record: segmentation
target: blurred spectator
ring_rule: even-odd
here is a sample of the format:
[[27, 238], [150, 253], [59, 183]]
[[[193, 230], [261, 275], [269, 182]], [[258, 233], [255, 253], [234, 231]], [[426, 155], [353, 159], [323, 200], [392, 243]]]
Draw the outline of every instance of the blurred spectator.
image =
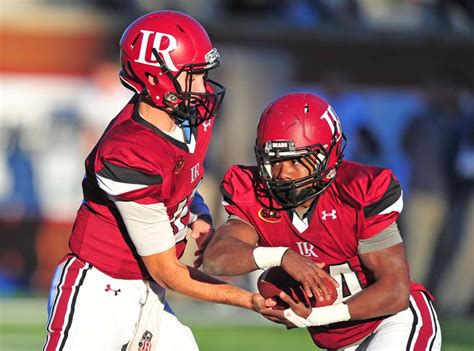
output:
[[[449, 204], [448, 195], [453, 188], [455, 144], [461, 113], [458, 103], [458, 97], [457, 92], [449, 82], [437, 81], [430, 84], [426, 90], [426, 106], [424, 111], [413, 118], [406, 128], [402, 138], [402, 144], [411, 163], [411, 179], [410, 192], [404, 212], [403, 223], [408, 256], [410, 262], [411, 274], [414, 280], [426, 284], [433, 264], [433, 253], [440, 236], [447, 214], [453, 215], [453, 210]], [[454, 240], [457, 233], [447, 232], [449, 240]], [[433, 286], [427, 286], [431, 291]]]
[[6, 131], [6, 138], [8, 141], [6, 147], [6, 158], [7, 162], [6, 166], [9, 171], [9, 177], [11, 181], [9, 192], [5, 199], [0, 200], [0, 217], [5, 220], [10, 221], [20, 220], [26, 218], [39, 218], [39, 203], [34, 174], [31, 155], [25, 146], [23, 132], [21, 128], [17, 127]]
[[43, 130], [45, 137], [37, 156], [35, 167], [39, 184], [41, 203], [43, 211], [43, 220], [35, 242], [35, 246], [38, 260], [33, 279], [33, 289], [41, 291], [47, 291], [56, 264], [68, 249], [67, 244], [75, 212], [81, 201], [81, 189], [77, 186], [83, 178], [83, 171], [82, 167], [83, 155], [80, 140], [81, 133], [83, 126], [76, 108], [68, 104], [56, 104], [48, 116], [43, 117], [45, 126]]
[[436, 25], [443, 29], [456, 29], [456, 26], [458, 26], [459, 19], [455, 19], [456, 15], [452, 15], [453, 10], [461, 12], [468, 22], [471, 27], [471, 29], [474, 22], [474, 1], [470, 0], [434, 0], [428, 7], [429, 10], [433, 15]]
[[96, 144], [98, 139], [112, 119], [116, 116], [127, 102], [133, 95], [131, 91], [123, 88], [119, 81], [120, 61], [118, 56], [105, 57], [98, 61], [92, 69], [90, 74], [84, 81], [84, 86], [76, 100], [76, 105], [72, 107], [77, 111], [82, 127], [83, 156], [86, 157], [86, 153]]
[[284, 19], [293, 25], [299, 27], [305, 27], [317, 25], [322, 23], [336, 25], [349, 25], [358, 24], [360, 19], [360, 9], [357, 0], [261, 0], [257, 1], [251, 0], [224, 0], [222, 6], [226, 14], [234, 16], [260, 17]]
[[458, 133], [455, 142], [455, 152], [452, 156], [453, 179], [449, 194], [449, 210], [443, 230], [436, 247], [430, 276], [427, 284], [433, 288], [438, 298], [438, 305], [442, 313], [454, 316], [459, 316], [474, 312], [474, 275], [472, 271], [474, 244], [474, 110], [467, 110], [465, 115], [460, 117]]
[[[359, 24], [361, 16], [358, 0], [307, 0], [306, 2], [319, 13], [322, 22], [338, 25], [352, 25]], [[288, 3], [292, 3], [292, 1], [287, 1]]]
[[23, 130], [18, 127], [4, 131], [7, 140], [6, 149], [6, 171], [4, 176], [9, 178], [9, 189], [0, 199], [0, 295], [5, 295], [26, 289], [30, 287], [30, 278], [36, 263], [36, 257], [34, 247], [34, 240], [40, 223], [40, 208], [31, 155], [25, 147]]
[[379, 158], [381, 155], [381, 149], [379, 141], [371, 128], [370, 117], [368, 113], [368, 108], [363, 96], [354, 89], [351, 89], [349, 81], [343, 74], [336, 72], [332, 72], [323, 77], [321, 81], [323, 90], [322, 95], [329, 101], [339, 116], [345, 134], [348, 140], [346, 148], [344, 152], [346, 159], [358, 162], [375, 165], [379, 165]]
[[131, 16], [140, 13], [141, 9], [141, 1], [131, 0], [81, 0], [80, 4], [77, 0], [41, 0], [40, 2], [45, 2], [55, 6], [65, 6], [88, 7], [92, 8], [96, 11], [103, 11], [109, 14], [113, 14], [115, 20], [117, 20], [117, 16], [121, 17], [122, 15]]
[[274, 16], [280, 12], [282, 5], [282, 1], [278, 0], [225, 0], [222, 2], [222, 6], [226, 14], [241, 16], [252, 17], [270, 17]]
[[[142, 14], [148, 12], [159, 10], [174, 10], [186, 13], [199, 20], [206, 21], [216, 21], [220, 14], [221, 10], [221, 2], [227, 3], [227, 0], [195, 0], [191, 1], [187, 0], [163, 0], [159, 1], [153, 0], [127, 0], [131, 3], [135, 4], [140, 10]], [[129, 14], [131, 20], [133, 15]]]

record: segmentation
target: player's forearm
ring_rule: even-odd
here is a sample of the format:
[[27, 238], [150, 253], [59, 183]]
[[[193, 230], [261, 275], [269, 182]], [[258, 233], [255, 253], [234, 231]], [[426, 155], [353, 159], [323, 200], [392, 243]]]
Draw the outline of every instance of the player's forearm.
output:
[[346, 301], [351, 316], [351, 320], [363, 320], [383, 316], [394, 314], [404, 310], [408, 307], [409, 299], [409, 283], [389, 277], [380, 280], [368, 287], [358, 294]]
[[384, 249], [367, 253], [360, 256], [361, 260], [365, 267], [371, 271], [375, 279], [374, 283], [348, 300], [347, 301], [352, 319], [359, 320], [394, 314], [399, 312], [407, 308], [409, 303], [409, 275], [405, 257], [403, 244], [401, 243]]
[[205, 301], [226, 304], [245, 308], [249, 309], [253, 309], [252, 300], [252, 294], [244, 289], [228, 284], [206, 274], [192, 267], [177, 264], [176, 266], [162, 270], [160, 272], [156, 278], [163, 282], [166, 287], [193, 298]]
[[239, 275], [248, 273], [257, 269], [253, 255], [254, 246], [243, 242], [237, 239], [229, 237], [218, 239], [212, 242], [207, 246], [203, 256], [203, 270], [210, 274], [217, 275]]
[[[291, 322], [298, 327], [318, 326], [351, 320], [365, 320], [378, 317], [395, 314], [407, 308], [408, 304], [408, 296], [402, 283], [394, 281], [390, 282], [391, 278], [377, 282], [348, 300], [344, 303], [339, 303], [327, 306], [313, 308], [309, 315], [305, 317], [296, 314], [293, 308], [297, 307], [292, 305], [293, 301], [287, 297], [282, 297], [291, 307], [285, 311], [285, 317]], [[390, 292], [386, 289], [391, 286]]]

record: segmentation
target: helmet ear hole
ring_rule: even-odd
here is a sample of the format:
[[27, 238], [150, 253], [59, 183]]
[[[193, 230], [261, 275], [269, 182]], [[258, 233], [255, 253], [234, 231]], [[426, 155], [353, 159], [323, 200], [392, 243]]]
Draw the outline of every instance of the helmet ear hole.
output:
[[159, 82], [158, 78], [154, 75], [150, 73], [146, 73], [146, 76], [149, 83], [154, 86], [159, 84]]

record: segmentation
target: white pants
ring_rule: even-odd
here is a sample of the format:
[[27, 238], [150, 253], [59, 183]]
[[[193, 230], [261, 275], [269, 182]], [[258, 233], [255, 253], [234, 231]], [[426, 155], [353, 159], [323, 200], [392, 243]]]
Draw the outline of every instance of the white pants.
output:
[[53, 350], [116, 351], [124, 350], [149, 351], [155, 350], [172, 351], [194, 351], [199, 349], [189, 328], [179, 322], [164, 298], [165, 290], [154, 282], [139, 280], [125, 280], [112, 278], [90, 265], [69, 254], [57, 267], [51, 287], [48, 306], [49, 315], [48, 322], [48, 333], [43, 351]]
[[431, 302], [423, 292], [419, 291], [412, 291], [410, 298], [410, 303], [409, 308], [385, 319], [362, 343], [345, 348], [340, 351], [348, 351], [415, 351], [423, 351], [428, 350], [437, 351], [441, 350], [441, 331], [437, 316]]

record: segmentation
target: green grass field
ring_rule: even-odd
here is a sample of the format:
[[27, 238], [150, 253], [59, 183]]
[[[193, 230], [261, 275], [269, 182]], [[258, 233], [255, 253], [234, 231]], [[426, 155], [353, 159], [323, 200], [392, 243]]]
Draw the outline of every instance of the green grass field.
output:
[[[212, 305], [204, 304], [194, 308], [187, 307], [176, 308], [178, 315], [182, 316], [181, 320], [190, 326], [202, 351], [239, 351], [244, 350], [249, 351], [318, 350], [311, 341], [306, 330], [298, 329], [287, 331], [284, 327], [274, 326], [258, 319], [248, 312], [236, 313], [236, 309], [212, 309]], [[44, 339], [45, 299], [10, 301], [0, 300], [0, 351], [27, 351], [40, 350]], [[443, 335], [443, 351], [474, 351], [474, 320], [442, 321]], [[204, 317], [202, 311], [208, 311]], [[182, 313], [185, 309], [188, 313]]]

